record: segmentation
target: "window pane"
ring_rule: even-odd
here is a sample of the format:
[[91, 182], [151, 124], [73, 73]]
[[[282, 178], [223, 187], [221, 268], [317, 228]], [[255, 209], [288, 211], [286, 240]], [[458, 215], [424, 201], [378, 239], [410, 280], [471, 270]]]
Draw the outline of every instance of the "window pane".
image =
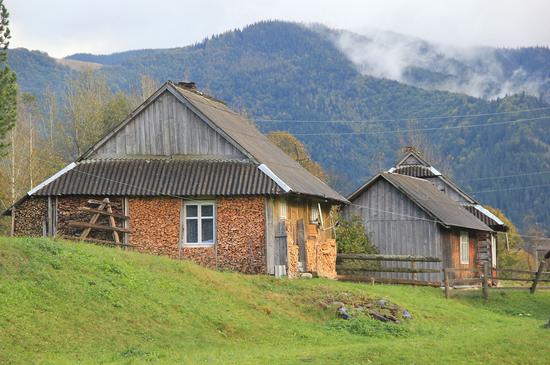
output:
[[213, 243], [214, 232], [213, 223], [213, 219], [203, 219], [201, 220], [202, 226], [201, 225], [202, 231], [202, 242], [205, 243]]
[[213, 205], [202, 205], [201, 208], [201, 215], [202, 217], [209, 216], [213, 216]]
[[196, 205], [186, 205], [186, 217], [197, 217], [198, 213], [198, 206]]
[[187, 219], [186, 222], [186, 226], [187, 230], [186, 235], [186, 242], [189, 243], [197, 243], [198, 241], [198, 220], [196, 219]]

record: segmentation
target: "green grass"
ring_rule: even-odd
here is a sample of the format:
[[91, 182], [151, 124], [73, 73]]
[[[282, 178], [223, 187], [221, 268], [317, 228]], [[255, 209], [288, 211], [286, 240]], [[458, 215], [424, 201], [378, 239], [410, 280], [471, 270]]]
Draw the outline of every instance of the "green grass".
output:
[[[304, 280], [278, 280], [264, 276], [251, 276], [211, 271], [187, 262], [82, 244], [56, 242], [46, 239], [0, 238], [0, 364], [94, 364], [98, 363], [257, 364], [311, 363], [319, 364], [418, 364], [449, 362], [455, 364], [542, 364], [549, 360], [550, 330], [543, 328], [550, 314], [550, 293], [541, 291], [533, 296], [526, 291], [492, 291], [489, 303], [484, 303], [478, 292], [464, 292], [450, 300], [445, 300], [440, 289], [399, 286], [353, 284], [320, 279]], [[415, 318], [400, 325], [379, 323], [363, 318], [350, 323], [335, 319], [334, 309], [326, 304], [336, 300], [358, 303], [375, 301], [381, 298], [410, 311]]]

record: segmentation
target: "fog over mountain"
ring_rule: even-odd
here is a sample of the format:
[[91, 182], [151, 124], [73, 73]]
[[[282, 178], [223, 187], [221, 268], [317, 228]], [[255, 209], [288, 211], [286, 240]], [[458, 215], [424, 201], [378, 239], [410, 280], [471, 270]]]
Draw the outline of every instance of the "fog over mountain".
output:
[[327, 36], [358, 68], [362, 74], [394, 80], [416, 86], [467, 94], [473, 96], [491, 99], [524, 92], [534, 96], [542, 96], [547, 102], [550, 98], [550, 50], [546, 47], [534, 47], [511, 49], [483, 47], [462, 47], [430, 43], [424, 40], [392, 32], [372, 29], [359, 34], [343, 30], [335, 31], [318, 25], [312, 27]]

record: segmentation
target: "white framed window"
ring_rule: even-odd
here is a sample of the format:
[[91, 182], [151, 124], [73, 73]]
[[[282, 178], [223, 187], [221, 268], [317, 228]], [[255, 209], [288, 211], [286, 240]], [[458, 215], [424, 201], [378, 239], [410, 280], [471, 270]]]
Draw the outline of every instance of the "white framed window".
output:
[[461, 231], [460, 234], [460, 264], [466, 265], [469, 264], [469, 235], [467, 231]]
[[216, 222], [215, 215], [215, 201], [194, 201], [192, 202], [185, 202], [184, 207], [184, 243], [187, 245], [213, 245], [215, 242]]

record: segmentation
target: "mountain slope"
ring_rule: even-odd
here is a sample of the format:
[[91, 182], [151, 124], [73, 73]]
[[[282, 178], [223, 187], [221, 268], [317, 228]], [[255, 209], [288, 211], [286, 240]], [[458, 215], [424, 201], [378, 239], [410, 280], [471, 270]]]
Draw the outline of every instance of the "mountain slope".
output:
[[[492, 295], [488, 303], [483, 303], [479, 292], [462, 293], [447, 301], [439, 289], [345, 283], [321, 279], [291, 281], [269, 277], [214, 272], [188, 262], [78, 243], [58, 242], [43, 238], [4, 238], [0, 243], [0, 364], [86, 364], [197, 363], [220, 364], [296, 363], [335, 364], [367, 363], [388, 364], [402, 363], [423, 364], [437, 356], [440, 362], [456, 363], [511, 364], [540, 364], [546, 356], [546, 347], [550, 334], [542, 326], [547, 320], [550, 295], [542, 290], [534, 295], [517, 291]], [[348, 322], [336, 319], [333, 301], [343, 301], [351, 308], [353, 303], [374, 303], [380, 298], [409, 310], [415, 318], [399, 326], [361, 318], [361, 314], [353, 312], [356, 319]], [[411, 343], [415, 344], [415, 351], [411, 351]]]
[[[307, 145], [313, 156], [333, 177], [331, 183], [343, 193], [348, 193], [378, 171], [391, 167], [399, 155], [399, 148], [411, 144], [420, 145], [439, 168], [449, 173], [469, 191], [500, 190], [476, 194], [482, 202], [499, 207], [520, 226], [525, 215], [533, 212], [540, 223], [550, 224], [548, 188], [544, 186], [525, 190], [499, 191], [504, 188], [518, 188], [548, 184], [548, 175], [541, 174], [501, 179], [471, 180], [480, 178], [509, 175], [513, 172], [550, 171], [550, 135], [545, 131], [549, 120], [515, 121], [550, 115], [549, 109], [526, 113], [494, 114], [549, 106], [539, 99], [523, 94], [490, 101], [448, 92], [422, 89], [385, 79], [364, 75], [354, 62], [334, 44], [334, 40], [318, 29], [287, 22], [261, 22], [245, 28], [215, 36], [193, 46], [170, 49], [134, 51], [102, 56], [76, 55], [70, 58], [104, 65], [98, 72], [104, 74], [115, 89], [126, 89], [138, 86], [140, 74], [148, 74], [161, 81], [186, 78], [196, 81], [200, 87], [256, 120], [263, 131], [285, 129], [295, 134]], [[39, 86], [29, 79], [24, 65], [18, 65], [19, 79], [24, 89], [29, 86], [37, 90]], [[301, 121], [367, 120], [367, 123], [304, 123]], [[483, 116], [464, 118], [432, 118], [436, 116], [479, 115]], [[289, 121], [265, 122], [260, 119], [276, 119]], [[460, 125], [476, 127], [456, 128]]]

